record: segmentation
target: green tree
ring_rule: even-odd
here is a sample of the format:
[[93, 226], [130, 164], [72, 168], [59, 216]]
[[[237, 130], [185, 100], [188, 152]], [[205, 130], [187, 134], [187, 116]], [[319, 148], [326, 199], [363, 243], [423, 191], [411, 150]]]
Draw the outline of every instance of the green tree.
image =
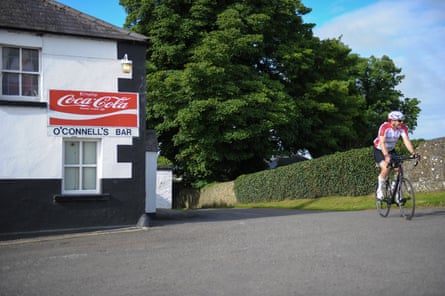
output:
[[221, 180], [232, 179], [240, 174], [265, 169], [265, 163], [280, 147], [277, 132], [297, 118], [298, 113], [279, 78], [281, 71], [276, 52], [285, 44], [309, 32], [311, 27], [303, 25], [301, 14], [307, 11], [299, 1], [265, 1], [252, 3], [248, 1], [144, 1], [144, 5], [140, 1], [121, 0], [128, 13], [126, 26], [149, 36], [150, 44], [148, 51], [147, 97], [148, 101], [147, 123], [156, 128], [161, 145], [161, 153], [175, 162], [178, 171], [191, 180]]
[[382, 122], [386, 121], [388, 112], [395, 110], [400, 110], [407, 116], [405, 121], [411, 132], [417, 127], [417, 118], [420, 111], [418, 104], [421, 102], [416, 98], [405, 98], [403, 94], [397, 87], [404, 78], [401, 68], [396, 67], [394, 63], [386, 54], [382, 58], [377, 58], [373, 56], [369, 58], [362, 58], [358, 65], [357, 88], [359, 92], [364, 98], [366, 102], [365, 108], [357, 120], [356, 124], [360, 131], [358, 139], [361, 140], [357, 144], [362, 147], [369, 143], [376, 136], [378, 128]]
[[382, 121], [375, 116], [391, 109], [399, 109], [413, 115], [407, 118], [413, 128], [419, 111], [417, 99], [399, 100], [401, 93], [395, 89], [403, 77], [388, 57], [362, 59], [338, 39], [321, 40], [312, 34], [313, 24], [304, 24], [301, 16], [311, 11], [298, 0], [228, 1], [204, 0], [120, 0], [128, 14], [125, 26], [149, 37], [147, 56], [147, 125], [156, 129], [161, 146], [161, 154], [174, 163], [176, 172], [192, 182], [234, 179], [241, 174], [264, 169], [266, 159], [278, 154], [291, 154], [306, 148], [314, 156], [370, 145], [375, 128], [371, 123]]
[[364, 106], [364, 100], [355, 87], [356, 72], [355, 67], [359, 59], [357, 55], [351, 54], [351, 50], [338, 39], [319, 40], [318, 38], [313, 38], [304, 43], [304, 50], [296, 50], [291, 54], [286, 55], [287, 75], [288, 79], [284, 81], [287, 91], [293, 97], [296, 108], [304, 115], [304, 123], [295, 122], [292, 130], [300, 128], [299, 138], [287, 141], [287, 146], [291, 147], [290, 151], [294, 151], [305, 147], [315, 157], [334, 152], [346, 150], [353, 146], [352, 142], [357, 138], [357, 132], [354, 125], [354, 121], [359, 115]]

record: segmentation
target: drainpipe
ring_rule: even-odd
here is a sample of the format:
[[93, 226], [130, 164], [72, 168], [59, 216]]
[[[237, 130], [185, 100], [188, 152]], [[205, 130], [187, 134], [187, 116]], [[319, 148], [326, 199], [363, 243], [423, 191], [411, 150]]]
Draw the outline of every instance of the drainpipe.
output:
[[158, 144], [156, 134], [154, 130], [146, 130], [145, 147], [145, 212], [140, 218], [137, 224], [137, 227], [149, 227], [151, 218], [156, 214], [156, 188], [157, 166], [157, 154]]

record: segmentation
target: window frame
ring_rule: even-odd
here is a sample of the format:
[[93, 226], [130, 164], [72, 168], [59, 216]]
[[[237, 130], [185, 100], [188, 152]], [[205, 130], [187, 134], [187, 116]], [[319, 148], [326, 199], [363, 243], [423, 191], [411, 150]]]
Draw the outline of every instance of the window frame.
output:
[[[100, 154], [100, 147], [101, 143], [100, 139], [67, 138], [63, 138], [62, 169], [62, 194], [69, 195], [80, 195], [97, 194], [101, 194], [101, 190], [99, 174], [100, 170], [99, 166]], [[66, 163], [66, 156], [67, 150], [66, 145], [71, 142], [75, 142], [79, 143], [79, 150], [78, 161], [77, 163], [69, 164]], [[96, 179], [94, 183], [96, 187], [93, 189], [82, 189], [83, 185], [83, 168], [95, 168], [95, 175]], [[66, 172], [66, 168], [78, 168], [78, 185], [77, 189], [66, 189], [65, 187], [67, 179]], [[83, 163], [84, 145], [86, 143], [90, 143], [92, 142], [96, 144], [95, 150], [96, 156], [95, 163]]]
[[[41, 48], [20, 46], [18, 45], [14, 45], [0, 44], [0, 101], [26, 101], [33, 102], [40, 101], [42, 94], [42, 52]], [[19, 53], [18, 70], [14, 69], [6, 69], [6, 67], [3, 67], [3, 49], [7, 48], [18, 49]], [[3, 78], [4, 74], [18, 74], [18, 94], [3, 94]], [[37, 67], [37, 71], [23, 69], [23, 50], [33, 50], [37, 51]], [[31, 95], [23, 95], [24, 81], [24, 75], [37, 76], [37, 90], [35, 94]]]

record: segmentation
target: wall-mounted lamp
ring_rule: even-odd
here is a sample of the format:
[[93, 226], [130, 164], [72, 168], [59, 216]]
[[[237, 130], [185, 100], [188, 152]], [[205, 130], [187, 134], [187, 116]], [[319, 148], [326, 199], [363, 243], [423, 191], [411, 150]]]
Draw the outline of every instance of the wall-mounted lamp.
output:
[[132, 61], [128, 60], [128, 57], [126, 53], [121, 61], [122, 71], [124, 73], [131, 73], [132, 71]]

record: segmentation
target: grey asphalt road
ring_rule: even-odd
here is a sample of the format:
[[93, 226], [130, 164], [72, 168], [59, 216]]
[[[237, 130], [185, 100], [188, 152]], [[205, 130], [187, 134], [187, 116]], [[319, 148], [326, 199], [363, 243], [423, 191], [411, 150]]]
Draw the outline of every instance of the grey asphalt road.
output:
[[96, 232], [39, 237], [30, 239], [0, 241], [0, 295], [120, 295], [180, 296], [189, 295], [284, 295], [445, 295], [445, 209], [424, 209], [411, 221], [403, 220], [393, 209], [388, 218], [380, 218], [375, 211], [337, 212], [315, 212], [269, 209], [216, 209], [187, 211], [159, 211], [152, 227], [145, 229], [129, 228]]

